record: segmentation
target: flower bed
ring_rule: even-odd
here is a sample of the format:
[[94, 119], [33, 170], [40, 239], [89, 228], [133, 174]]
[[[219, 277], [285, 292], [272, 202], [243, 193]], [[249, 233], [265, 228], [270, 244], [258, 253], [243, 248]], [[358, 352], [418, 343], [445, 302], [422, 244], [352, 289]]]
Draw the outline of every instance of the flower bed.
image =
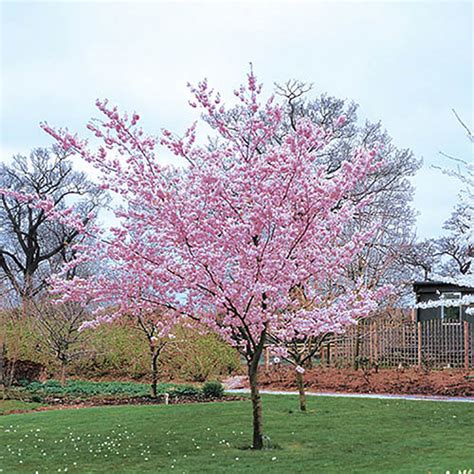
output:
[[[383, 369], [366, 371], [361, 370], [316, 367], [305, 371], [304, 377], [307, 390], [325, 392], [379, 393], [457, 396], [474, 396], [474, 380], [466, 378], [466, 371], [451, 369], [431, 371], [424, 371], [416, 368], [402, 369]], [[296, 386], [294, 369], [288, 368], [282, 368], [277, 371], [273, 369], [266, 373], [262, 372], [261, 381], [262, 388], [268, 389], [273, 388], [295, 390]]]
[[222, 386], [217, 382], [209, 382], [202, 387], [186, 384], [160, 383], [157, 387], [158, 397], [150, 397], [150, 385], [132, 382], [111, 382], [69, 381], [63, 386], [55, 379], [42, 383], [37, 382], [25, 383], [15, 390], [16, 395], [23, 400], [42, 404], [44, 410], [53, 407], [68, 407], [114, 405], [126, 405], [175, 404], [217, 401], [228, 401], [239, 400], [243, 397], [229, 396], [224, 396]]

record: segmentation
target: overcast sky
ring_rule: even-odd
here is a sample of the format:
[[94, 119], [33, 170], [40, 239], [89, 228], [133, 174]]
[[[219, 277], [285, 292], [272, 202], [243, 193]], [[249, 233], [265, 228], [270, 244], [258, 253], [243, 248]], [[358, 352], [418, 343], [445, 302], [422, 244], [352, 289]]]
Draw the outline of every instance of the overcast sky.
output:
[[454, 107], [471, 127], [473, 123], [472, 97], [473, 15], [471, 2], [294, 2], [268, 2], [255, 0], [246, 2], [68, 2], [1, 2], [1, 115], [0, 160], [8, 161], [12, 154], [51, 144], [53, 140], [38, 128], [40, 120], [82, 131], [88, 118], [93, 115], [95, 98], [107, 97], [123, 109], [135, 110], [143, 116], [146, 130], [159, 132], [164, 126], [180, 133], [194, 118], [195, 112], [188, 107], [186, 82], [195, 82], [205, 77], [231, 100], [233, 90], [243, 78], [251, 61], [257, 74], [271, 92], [273, 82], [294, 78], [314, 83], [314, 93], [324, 92], [360, 103], [360, 119], [381, 120], [397, 146], [411, 148], [417, 156], [424, 158], [424, 166], [414, 181], [417, 188], [414, 205], [419, 212], [418, 233], [421, 237], [438, 235], [456, 200], [459, 184], [431, 167], [447, 161], [438, 154], [440, 150], [468, 160], [473, 154], [464, 132], [450, 111]]

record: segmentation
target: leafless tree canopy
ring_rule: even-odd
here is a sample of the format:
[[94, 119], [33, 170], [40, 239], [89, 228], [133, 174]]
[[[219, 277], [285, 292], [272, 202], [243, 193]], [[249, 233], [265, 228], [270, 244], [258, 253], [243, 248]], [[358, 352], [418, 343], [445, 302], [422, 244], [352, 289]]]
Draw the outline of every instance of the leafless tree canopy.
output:
[[[0, 277], [16, 294], [19, 299], [31, 298], [37, 295], [44, 289], [47, 278], [72, 257], [73, 251], [71, 247], [79, 238], [76, 230], [67, 227], [56, 221], [48, 220], [43, 210], [35, 208], [14, 198], [1, 195], [0, 200]], [[0, 188], [36, 195], [43, 197], [50, 196], [60, 209], [73, 205], [86, 222], [90, 212], [95, 211], [105, 202], [105, 195], [100, 189], [88, 180], [85, 174], [73, 170], [67, 153], [56, 146], [49, 149], [40, 148], [33, 150], [28, 157], [20, 155], [15, 156], [11, 165], [1, 164], [0, 169]]]
[[400, 262], [412, 270], [413, 274], [417, 279], [430, 280], [431, 275], [436, 272], [440, 263], [441, 254], [442, 254], [439, 243], [436, 239], [425, 239], [425, 240], [412, 243], [406, 246], [405, 250], [400, 254]]
[[[416, 270], [421, 271], [425, 280], [433, 276], [437, 279], [441, 278], [463, 276], [472, 273], [472, 260], [474, 256], [474, 245], [473, 218], [474, 214], [472, 194], [474, 183], [474, 175], [472, 162], [468, 162], [444, 152], [439, 153], [455, 164], [455, 169], [435, 167], [441, 172], [458, 179], [465, 189], [461, 188], [459, 199], [449, 219], [443, 225], [444, 234], [439, 238], [416, 242], [409, 246], [402, 260], [409, 266]], [[474, 141], [474, 136], [470, 129], [453, 109], [454, 115], [470, 141]]]
[[439, 239], [439, 248], [440, 252], [445, 258], [441, 268], [441, 273], [448, 276], [454, 276], [458, 274], [465, 275], [470, 271], [474, 249], [469, 245], [467, 237], [468, 233], [472, 232], [465, 218], [469, 211], [467, 203], [459, 203], [455, 208], [450, 217], [444, 224], [445, 235]]
[[71, 361], [84, 355], [83, 342], [89, 335], [88, 331], [82, 332], [79, 330], [82, 323], [90, 317], [85, 308], [75, 303], [69, 302], [61, 304], [56, 304], [50, 299], [46, 297], [34, 303], [31, 307], [34, 318], [35, 327], [42, 337], [44, 345], [51, 351], [54, 356], [63, 367], [66, 367]]

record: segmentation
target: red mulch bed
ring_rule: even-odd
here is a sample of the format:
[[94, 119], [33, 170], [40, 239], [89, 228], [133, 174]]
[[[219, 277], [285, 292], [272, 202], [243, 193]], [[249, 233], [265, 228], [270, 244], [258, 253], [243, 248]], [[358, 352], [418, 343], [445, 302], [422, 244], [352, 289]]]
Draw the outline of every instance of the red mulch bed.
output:
[[[31, 409], [19, 409], [8, 411], [7, 415], [32, 412], [68, 409], [75, 409], [105, 406], [143, 405], [163, 405], [164, 401], [163, 397], [152, 398], [150, 397], [121, 397], [117, 398], [111, 397], [94, 397], [87, 399], [71, 399], [63, 398], [45, 397], [43, 401], [48, 404]], [[246, 400], [246, 398], [241, 396], [234, 396], [227, 395], [218, 398], [199, 396], [182, 396], [169, 398], [169, 404], [207, 403], [212, 402], [226, 402]]]
[[[80, 399], [44, 397], [44, 402], [52, 406], [88, 406], [121, 405], [160, 405], [164, 404], [164, 397], [160, 396], [153, 398], [148, 396], [138, 397], [122, 397], [104, 396], [102, 397], [92, 397], [85, 399]], [[169, 396], [169, 404], [176, 404], [199, 403], [216, 402], [237, 401], [245, 399], [244, 397], [227, 395], [220, 398], [211, 397], [207, 397], [200, 395], [185, 395], [181, 396]]]
[[[331, 392], [370, 393], [399, 394], [439, 395], [448, 396], [474, 396], [474, 379], [466, 379], [467, 371], [450, 369], [427, 372], [416, 368], [402, 369], [384, 369], [365, 371], [361, 370], [328, 368], [317, 367], [312, 369], [307, 369], [304, 375], [306, 389], [312, 391]], [[260, 378], [261, 387], [267, 389], [283, 389], [296, 390], [294, 369], [284, 368], [279, 370], [273, 369], [266, 373], [262, 371]]]

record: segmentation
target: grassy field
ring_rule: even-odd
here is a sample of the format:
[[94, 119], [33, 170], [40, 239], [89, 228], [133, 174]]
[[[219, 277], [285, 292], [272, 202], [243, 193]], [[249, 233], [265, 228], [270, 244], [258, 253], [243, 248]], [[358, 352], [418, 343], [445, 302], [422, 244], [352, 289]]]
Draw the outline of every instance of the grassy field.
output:
[[[0, 415], [4, 415], [9, 413], [13, 411], [22, 410], [33, 410], [43, 405], [40, 403], [28, 402], [17, 400], [0, 400]], [[0, 420], [0, 426], [2, 426], [1, 419]], [[2, 463], [0, 459], [0, 469]], [[1, 451], [1, 446], [0, 449]]]
[[474, 408], [472, 404], [340, 398], [318, 398], [309, 400], [310, 413], [302, 414], [296, 411], [296, 398], [288, 396], [267, 396], [264, 400], [265, 431], [272, 438], [266, 441], [271, 448], [259, 453], [247, 449], [250, 437], [250, 402], [236, 402], [159, 406], [140, 406], [93, 408], [0, 416], [0, 468], [4, 473], [37, 472], [180, 472], [244, 472], [377, 473], [394, 472], [443, 474], [448, 470], [453, 472], [474, 467], [474, 438], [471, 433], [474, 422]]

